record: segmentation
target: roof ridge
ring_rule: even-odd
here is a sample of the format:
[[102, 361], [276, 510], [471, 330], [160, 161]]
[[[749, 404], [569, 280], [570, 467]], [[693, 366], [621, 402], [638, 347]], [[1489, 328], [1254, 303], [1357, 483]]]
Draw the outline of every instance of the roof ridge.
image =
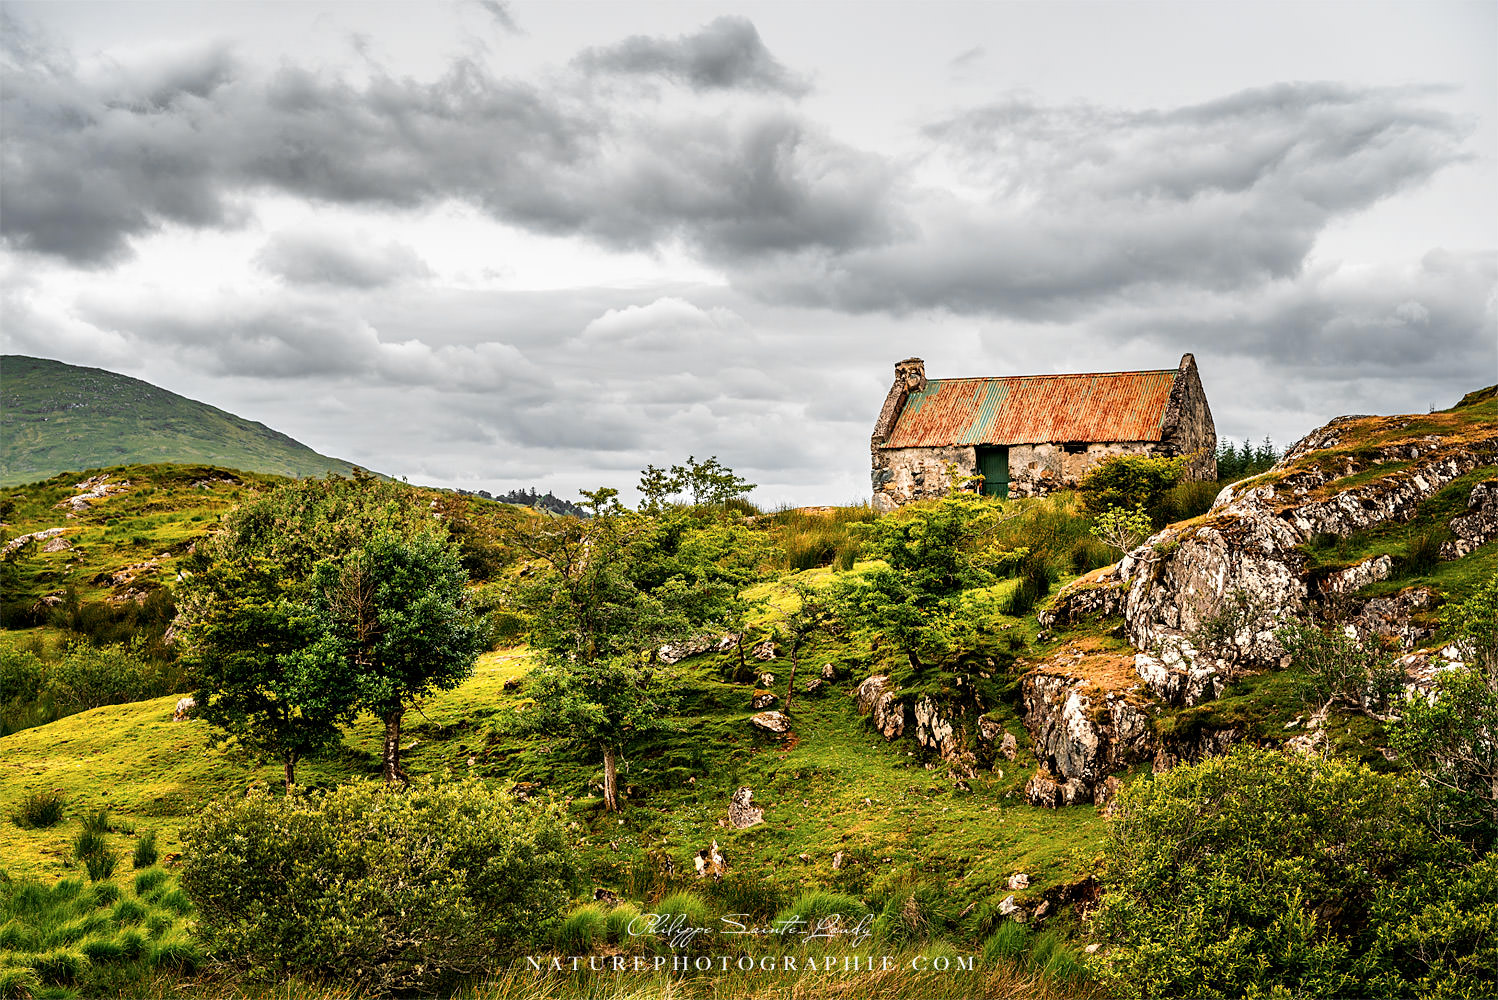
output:
[[951, 382], [956, 381], [989, 381], [997, 379], [1042, 378], [1091, 378], [1112, 375], [1132, 375], [1179, 374], [1179, 368], [1163, 369], [1131, 370], [1105, 372], [1069, 373], [1037, 373], [1017, 375], [973, 376], [954, 376], [950, 377], [930, 376], [927, 381]]

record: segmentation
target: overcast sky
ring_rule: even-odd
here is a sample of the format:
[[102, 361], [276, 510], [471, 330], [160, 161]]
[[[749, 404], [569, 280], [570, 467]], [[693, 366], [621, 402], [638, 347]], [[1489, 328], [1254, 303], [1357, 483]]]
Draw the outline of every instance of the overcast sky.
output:
[[324, 452], [420, 483], [475, 489], [631, 487], [641, 466], [714, 455], [757, 483], [761, 503], [838, 503], [868, 496], [868, 437], [898, 358], [923, 356], [931, 377], [1167, 368], [1194, 351], [1220, 435], [1288, 442], [1342, 412], [1424, 412], [1498, 376], [1498, 3], [1457, 3], [538, 3], [3, 3], [3, 171], [0, 176], [0, 289], [4, 350], [118, 370], [271, 425]]

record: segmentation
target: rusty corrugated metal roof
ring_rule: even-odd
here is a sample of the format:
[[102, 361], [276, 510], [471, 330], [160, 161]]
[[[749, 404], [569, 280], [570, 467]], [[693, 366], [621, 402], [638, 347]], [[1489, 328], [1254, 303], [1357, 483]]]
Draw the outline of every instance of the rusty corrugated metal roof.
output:
[[979, 378], [930, 379], [922, 391], [910, 394], [886, 443], [886, 448], [1086, 441], [1160, 441], [1165, 412], [1178, 369], [1156, 371]]

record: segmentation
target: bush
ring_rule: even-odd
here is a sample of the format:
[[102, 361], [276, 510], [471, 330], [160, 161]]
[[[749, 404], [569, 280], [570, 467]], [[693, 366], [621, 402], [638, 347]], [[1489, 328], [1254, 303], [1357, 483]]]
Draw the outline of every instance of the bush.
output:
[[1493, 860], [1474, 866], [1469, 848], [1434, 832], [1422, 822], [1422, 787], [1411, 779], [1378, 774], [1361, 765], [1246, 747], [1127, 786], [1109, 823], [1103, 897], [1094, 926], [1114, 947], [1094, 969], [1118, 995], [1155, 997], [1479, 994], [1498, 972], [1498, 904], [1479, 888], [1491, 875]]
[[214, 953], [248, 966], [269, 966], [344, 982], [367, 994], [433, 988], [484, 968], [489, 960], [548, 933], [576, 880], [560, 809], [516, 803], [509, 795], [472, 780], [440, 784], [424, 779], [399, 792], [369, 782], [341, 786], [329, 792], [273, 797], [261, 792], [208, 807], [185, 830], [182, 883], [197, 910], [199, 933]]
[[13, 822], [22, 829], [45, 828], [56, 825], [62, 818], [66, 800], [62, 795], [54, 791], [43, 791], [28, 795], [23, 798], [12, 815]]
[[874, 927], [880, 939], [894, 944], [920, 941], [939, 935], [953, 922], [950, 908], [944, 893], [934, 886], [924, 884], [898, 889], [886, 900]]
[[1080, 575], [1101, 567], [1109, 565], [1116, 560], [1114, 551], [1100, 539], [1090, 534], [1073, 543], [1066, 557], [1074, 574]]
[[45, 674], [45, 663], [32, 652], [25, 650], [6, 649], [0, 651], [0, 706], [15, 701], [30, 702], [39, 698], [43, 689]]
[[82, 827], [84, 831], [101, 835], [110, 832], [111, 826], [108, 808], [100, 807], [85, 813], [82, 819]]
[[137, 840], [133, 852], [133, 866], [136, 870], [150, 867], [158, 861], [158, 852], [156, 840], [157, 836], [156, 829], [145, 831]]
[[1085, 475], [1079, 485], [1083, 506], [1090, 514], [1099, 515], [1113, 507], [1131, 511], [1138, 507], [1144, 508], [1156, 526], [1163, 526], [1167, 519], [1165, 495], [1183, 479], [1185, 472], [1185, 459], [1181, 457], [1119, 456], [1099, 463]]

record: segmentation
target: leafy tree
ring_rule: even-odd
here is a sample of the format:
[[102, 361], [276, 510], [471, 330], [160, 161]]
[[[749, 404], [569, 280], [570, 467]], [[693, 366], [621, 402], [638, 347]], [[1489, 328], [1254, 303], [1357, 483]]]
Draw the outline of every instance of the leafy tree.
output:
[[1103, 899], [1093, 927], [1113, 946], [1095, 968], [1115, 994], [1129, 997], [1480, 996], [1498, 973], [1498, 905], [1490, 893], [1494, 859], [1476, 862], [1467, 846], [1436, 835], [1423, 823], [1422, 787], [1412, 779], [1375, 773], [1363, 765], [1243, 746], [1226, 755], [1129, 783], [1108, 825]]
[[959, 598], [965, 589], [990, 586], [1022, 562], [1029, 549], [1008, 549], [997, 541], [998, 528], [1009, 516], [999, 499], [955, 490], [942, 500], [910, 506], [871, 525], [870, 551], [887, 564], [853, 579], [840, 580], [831, 594], [845, 620], [858, 622], [867, 631], [885, 639], [905, 654], [914, 672], [948, 660], [975, 647], [979, 634], [978, 622], [962, 606]]
[[381, 761], [386, 782], [405, 781], [399, 762], [401, 726], [408, 704], [433, 691], [450, 689], [470, 677], [477, 657], [485, 645], [485, 627], [473, 614], [465, 595], [466, 574], [455, 546], [430, 527], [408, 536], [384, 529], [340, 558], [321, 561], [313, 574], [314, 606], [321, 625], [319, 642], [308, 652], [308, 659], [322, 659], [348, 670], [358, 693], [358, 706], [375, 714], [386, 726]]
[[544, 666], [531, 677], [530, 690], [535, 700], [518, 721], [521, 729], [556, 733], [594, 750], [603, 760], [605, 808], [618, 810], [617, 763], [628, 740], [664, 723], [670, 704], [668, 679], [646, 665], [650, 649], [690, 628], [690, 618], [680, 609], [684, 588], [667, 580], [654, 589], [641, 586], [643, 563], [651, 563], [655, 551], [649, 543], [656, 527], [650, 518], [624, 510], [617, 502], [617, 491], [605, 488], [583, 494], [589, 518], [514, 522], [510, 543], [530, 555], [540, 569], [520, 585], [514, 598], [530, 619], [530, 645], [544, 656]]
[[685, 465], [673, 465], [668, 471], [649, 465], [642, 472], [638, 487], [642, 497], [641, 512], [658, 513], [670, 504], [670, 498], [684, 492], [693, 506], [706, 505], [724, 507], [732, 500], [742, 496], [755, 489], [755, 485], [739, 477], [714, 456], [703, 462], [698, 462], [690, 455]]
[[[412, 637], [413, 622], [434, 625], [445, 616], [434, 605], [446, 602], [447, 624], [457, 626], [462, 617], [450, 565], [426, 542], [414, 541], [433, 530], [432, 512], [409, 487], [358, 473], [353, 479], [302, 480], [282, 485], [235, 508], [212, 537], [199, 544], [190, 576], [179, 590], [179, 625], [185, 660], [196, 679], [199, 714], [215, 726], [215, 741], [231, 741], [282, 761], [288, 786], [292, 785], [297, 762], [338, 740], [340, 726], [363, 706], [390, 713], [388, 691], [412, 692], [422, 686], [412, 678], [423, 669], [431, 669], [435, 684], [447, 683], [455, 675], [448, 661], [406, 662], [425, 647]], [[359, 565], [376, 612], [362, 620], [369, 630], [362, 643], [351, 637], [348, 609], [329, 587]], [[431, 573], [411, 567], [406, 544], [440, 562]], [[418, 580], [437, 587], [437, 595], [420, 592]]]
[[1091, 533], [1121, 555], [1138, 546], [1152, 531], [1152, 522], [1141, 503], [1131, 510], [1120, 507], [1110, 507], [1097, 515], [1091, 528]]
[[1467, 659], [1463, 667], [1440, 673], [1433, 697], [1414, 694], [1403, 703], [1400, 720], [1391, 733], [1392, 746], [1427, 781], [1451, 794], [1453, 822], [1475, 828], [1481, 841], [1490, 842], [1498, 835], [1498, 573], [1465, 601], [1446, 606], [1441, 621]]

